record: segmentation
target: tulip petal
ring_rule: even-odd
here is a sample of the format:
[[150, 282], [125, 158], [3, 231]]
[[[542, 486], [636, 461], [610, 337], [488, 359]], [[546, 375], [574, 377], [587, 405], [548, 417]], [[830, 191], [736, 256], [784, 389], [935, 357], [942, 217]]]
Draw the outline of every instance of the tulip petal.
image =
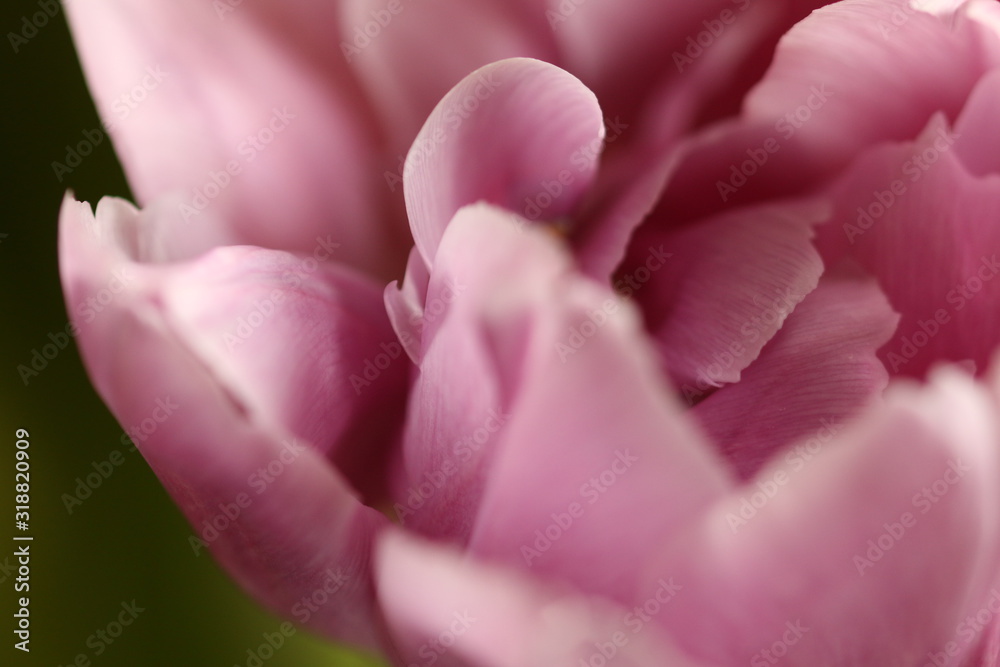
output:
[[[623, 266], [616, 288], [625, 295], [635, 293], [643, 309], [648, 329], [653, 333], [667, 370], [686, 393], [739, 381], [742, 372], [758, 355], [796, 306], [816, 287], [824, 266], [812, 243], [812, 226], [829, 215], [822, 203], [798, 202], [735, 210], [672, 232], [657, 231], [651, 220], [633, 244], [630, 257]], [[663, 262], [657, 258], [669, 253], [671, 258]]]
[[[693, 412], [712, 439], [734, 465], [743, 479], [751, 478], [774, 453], [797, 440], [811, 436], [817, 432], [838, 431], [864, 407], [881, 396], [888, 383], [888, 374], [874, 352], [893, 335], [899, 317], [892, 310], [874, 280], [843, 276], [833, 278], [825, 276], [817, 288], [797, 307], [754, 363], [744, 370], [740, 382], [721, 388], [694, 407]], [[687, 398], [697, 398], [703, 392], [697, 392]]]
[[[218, 250], [195, 264], [141, 264], [139, 215], [125, 202], [103, 199], [95, 218], [88, 205], [66, 198], [59, 221], [62, 280], [84, 361], [97, 389], [120, 422], [133, 434], [139, 449], [197, 531], [188, 541], [197, 555], [207, 546], [221, 563], [250, 593], [274, 610], [329, 636], [375, 648], [384, 646], [370, 578], [368, 553], [373, 536], [388, 523], [383, 516], [359, 503], [353, 489], [326, 457], [369, 444], [372, 405], [345, 392], [346, 374], [366, 346], [352, 337], [392, 334], [386, 321], [361, 322], [379, 302], [378, 290], [343, 272], [320, 268], [280, 298], [281, 317], [264, 322], [230, 352], [223, 349], [231, 318], [263, 294], [274, 295], [290, 259], [285, 253], [237, 248]], [[313, 409], [327, 416], [327, 424], [293, 403], [305, 401], [298, 382], [318, 392]], [[331, 602], [311, 611], [300, 600], [325, 588]], [[356, 322], [324, 322], [324, 316], [356, 317]], [[82, 307], [96, 299], [105, 306], [94, 314]], [[156, 429], [129, 427], [156, 418]], [[108, 287], [113, 275], [124, 281], [124, 289]], [[290, 332], [286, 318], [298, 326]], [[340, 406], [321, 399], [345, 401]]]
[[531, 220], [556, 220], [572, 212], [593, 180], [604, 132], [600, 109], [595, 96], [574, 77], [554, 66], [530, 59], [511, 59], [489, 65], [467, 76], [441, 100], [420, 131], [408, 154], [403, 177], [407, 211], [416, 245], [427, 265], [432, 267], [437, 247], [449, 221], [460, 207], [482, 200], [519, 213]]
[[439, 0], [433, 3], [389, 2], [382, 0], [346, 0], [340, 3], [341, 51], [374, 102], [393, 154], [407, 150], [425, 120], [441, 99], [468, 74], [493, 62], [508, 58], [530, 57], [556, 63], [552, 37], [539, 10], [508, 0]]
[[[411, 409], [411, 423], [427, 427], [408, 430], [407, 453], [423, 450], [449, 458], [447, 462], [423, 454], [425, 476], [411, 478], [415, 485], [426, 484], [431, 511], [422, 525], [458, 527], [450, 537], [468, 545], [470, 552], [569, 580], [584, 590], [627, 599], [637, 560], [654, 539], [686, 521], [693, 511], [718, 497], [729, 483], [722, 467], [682, 414], [652, 362], [652, 352], [643, 339], [635, 311], [615, 299], [609, 290], [570, 271], [570, 257], [540, 230], [521, 229], [498, 209], [482, 206], [463, 210], [448, 226], [431, 279], [432, 285], [452, 279], [470, 288], [455, 301], [424, 358]], [[544, 530], [556, 514], [579, 513], [571, 529], [545, 553], [532, 552], [537, 530]], [[666, 488], [671, 496], [662, 512], [643, 511], [651, 503], [661, 503]], [[605, 497], [601, 479], [623, 477]], [[471, 511], [474, 522], [471, 538], [464, 533]], [[436, 491], [431, 476], [449, 477]], [[460, 522], [448, 514], [463, 513]], [[626, 527], [620, 516], [632, 517]]]
[[[1000, 230], [995, 223], [1000, 215], [1000, 174], [978, 177], [967, 171], [954, 147], [957, 137], [942, 117], [937, 115], [915, 142], [873, 148], [855, 163], [829, 193], [837, 205], [832, 221], [820, 230], [820, 246], [828, 260], [835, 261], [846, 253], [877, 277], [893, 308], [902, 315], [899, 330], [880, 355], [890, 373], [921, 377], [936, 360], [971, 361], [982, 371], [1000, 339], [1000, 314], [994, 305], [1000, 297], [1000, 264], [994, 251], [1000, 248]], [[976, 96], [973, 101], [990, 102], [989, 96]]]
[[[739, 43], [738, 51], [744, 49], [750, 35], [758, 36], [777, 16], [771, 4], [714, 0], [695, 3], [676, 1], [649, 3], [642, 0], [595, 0], [577, 3], [560, 0], [548, 0], [547, 19], [558, 41], [566, 65], [593, 89], [611, 114], [621, 114], [636, 121], [652, 98], [651, 92], [673, 85], [681, 87], [706, 51], [708, 60]], [[722, 70], [710, 74], [714, 78], [730, 74], [739, 62], [730, 59]], [[709, 47], [691, 53], [689, 44], [705, 38], [710, 40]], [[709, 74], [705, 69], [699, 75]]]
[[410, 253], [403, 282], [395, 281], [386, 286], [384, 293], [385, 308], [393, 327], [410, 360], [418, 365], [422, 357], [420, 334], [428, 281], [430, 277], [427, 267], [415, 246]]
[[758, 85], [746, 97], [741, 117], [712, 128], [690, 142], [658, 208], [679, 221], [701, 218], [733, 205], [802, 193], [842, 170], [861, 150], [883, 141], [903, 141], [917, 135], [935, 112], [943, 111], [953, 121], [978, 80], [1000, 62], [996, 34], [982, 23], [967, 16], [968, 8], [953, 16], [940, 16], [913, 8], [907, 0], [845, 0], [817, 10], [791, 29], [779, 43], [771, 67]]
[[[554, 243], [534, 240], [517, 229], [509, 214], [483, 203], [462, 208], [451, 222], [440, 247], [437, 262], [431, 274], [421, 314], [414, 327], [420, 336], [420, 372], [412, 389], [404, 445], [408, 485], [397, 490], [396, 514], [407, 527], [432, 537], [452, 539], [464, 543], [471, 532], [484, 481], [504, 423], [510, 398], [503, 390], [505, 372], [517, 372], [514, 368], [497, 365], [488, 332], [480, 325], [484, 309], [495, 308], [508, 301], [531, 300], [540, 289], [570, 271], [570, 258], [554, 248]], [[520, 276], [516, 285], [511, 284], [510, 275]]]
[[995, 111], [1000, 103], [1000, 68], [983, 78], [971, 95], [961, 115], [956, 122], [954, 148], [964, 167], [975, 176], [982, 177], [992, 174], [1000, 174], [1000, 141], [995, 130]]
[[[342, 58], [323, 58], [315, 32], [320, 24], [336, 31], [336, 15], [315, 16], [316, 3], [305, 3], [281, 17], [268, 10], [189, 0], [174, 2], [115, 0], [91, 7], [70, 3], [66, 7], [79, 51], [99, 110], [107, 124], [132, 187], [142, 205], [168, 197], [179, 224], [220, 226], [230, 242], [310, 252], [319, 236], [332, 233], [344, 247], [340, 261], [388, 275], [396, 258], [406, 251], [402, 220], [382, 215], [377, 199], [383, 186], [371, 164], [376, 139], [352, 76]], [[311, 16], [313, 27], [303, 32], [296, 15]]]
[[[647, 584], [669, 575], [685, 586], [685, 605], [667, 605], [656, 619], [690, 655], [714, 664], [762, 663], [777, 654], [788, 665], [861, 665], [922, 664], [928, 652], [942, 650], [966, 615], [983, 607], [1000, 558], [1000, 431], [993, 402], [980, 385], [959, 370], [947, 369], [934, 376], [929, 387], [902, 386], [890, 389], [887, 400], [826, 445], [804, 445], [760, 471], [752, 485], [738, 489], [706, 513], [700, 525], [648, 555]], [[918, 591], [923, 604], [914, 604], [902, 591]], [[960, 648], [965, 653], [973, 647], [964, 640]]]
[[[379, 543], [377, 561], [379, 595], [395, 638], [413, 662], [427, 661], [428, 656], [480, 667], [548, 667], [552, 665], [593, 664], [610, 653], [616, 665], [635, 667], [653, 665], [692, 667], [696, 664], [661, 639], [654, 627], [626, 623], [630, 613], [609, 603], [568, 590], [557, 589], [515, 571], [485, 565], [440, 547], [394, 532], [387, 532]], [[670, 604], [682, 604], [666, 595], [684, 595], [672, 589], [656, 592]], [[443, 633], [450, 635], [447, 646], [439, 640]]]

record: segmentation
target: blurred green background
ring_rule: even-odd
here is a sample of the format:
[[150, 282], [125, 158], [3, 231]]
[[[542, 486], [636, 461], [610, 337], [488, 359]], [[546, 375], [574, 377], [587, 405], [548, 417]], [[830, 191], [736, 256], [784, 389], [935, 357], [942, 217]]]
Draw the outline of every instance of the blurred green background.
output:
[[[95, 203], [103, 195], [131, 196], [109, 141], [103, 142], [60, 182], [51, 163], [65, 161], [66, 147], [82, 140], [84, 131], [100, 127], [62, 14], [40, 21], [38, 1], [8, 0], [0, 13], [3, 108], [3, 215], [0, 219], [0, 318], [0, 419], [2, 511], [0, 574], [4, 642], [1, 665], [70, 665], [82, 653], [96, 666], [247, 666], [250, 655], [282, 621], [260, 609], [204, 554], [196, 558], [187, 542], [190, 530], [139, 454], [120, 444], [121, 430], [91, 387], [72, 342], [25, 384], [16, 367], [30, 366], [33, 352], [50, 343], [49, 335], [65, 330], [67, 318], [59, 284], [56, 252], [57, 212], [65, 189], [72, 188], [79, 199]], [[14, 650], [15, 568], [13, 533], [15, 431], [20, 427], [30, 432], [31, 474], [31, 653]], [[301, 630], [263, 663], [266, 667], [382, 664], [335, 648]], [[115, 451], [125, 460], [70, 514], [62, 498]], [[122, 603], [134, 602], [144, 610], [110, 645], [92, 635], [117, 619]]]

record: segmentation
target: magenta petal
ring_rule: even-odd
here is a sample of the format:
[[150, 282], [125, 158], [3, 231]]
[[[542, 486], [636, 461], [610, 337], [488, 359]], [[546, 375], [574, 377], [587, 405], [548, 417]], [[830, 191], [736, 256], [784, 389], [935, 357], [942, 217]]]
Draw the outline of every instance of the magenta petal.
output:
[[752, 477], [775, 452], [797, 440], [820, 434], [824, 437], [837, 432], [866, 405], [880, 397], [888, 382], [888, 374], [874, 352], [893, 335], [899, 317], [892, 310], [874, 280], [843, 276], [834, 278], [827, 276], [788, 318], [782, 328], [764, 348], [759, 358], [743, 371], [740, 382], [722, 388], [694, 407], [694, 413], [715, 443], [727, 456], [744, 479]]
[[336, 15], [313, 3], [284, 3], [281, 12], [245, 5], [238, 7], [196, 0], [158, 1], [111, 0], [89, 7], [68, 2], [67, 10], [91, 89], [140, 204], [168, 196], [178, 224], [224, 226], [233, 242], [311, 252], [318, 236], [332, 234], [343, 247], [339, 260], [386, 274], [404, 250], [405, 233], [396, 220], [382, 215], [375, 198], [381, 196], [382, 180], [370, 167], [376, 140], [344, 59], [324, 53], [317, 29], [325, 24], [324, 42], [336, 28]]
[[435, 252], [448, 223], [460, 207], [482, 200], [497, 205], [533, 220], [554, 221], [570, 213], [586, 192], [595, 175], [604, 127], [596, 97], [573, 76], [545, 62], [520, 58], [493, 63], [467, 76], [442, 99], [422, 128], [408, 154], [403, 174], [407, 211], [416, 245], [428, 266], [433, 266]]
[[[662, 666], [691, 667], [698, 665], [668, 644], [653, 626], [639, 627], [624, 624], [630, 612], [603, 600], [547, 584], [526, 574], [479, 563], [444, 548], [393, 532], [380, 539], [376, 566], [380, 599], [390, 628], [402, 651], [415, 664], [426, 664], [430, 657], [454, 664], [482, 667], [549, 667], [556, 665], [596, 664], [603, 658], [599, 648], [606, 645], [605, 654], [613, 649], [613, 664], [628, 667]], [[665, 581], [650, 592], [671, 604], [683, 605], [684, 590], [671, 581]], [[446, 647], [438, 640], [443, 632], [449, 632], [455, 643]]]
[[955, 635], [959, 622], [982, 607], [996, 578], [1000, 546], [1000, 426], [994, 399], [963, 372], [950, 368], [932, 378], [930, 387], [901, 386], [890, 390], [886, 401], [826, 444], [807, 441], [760, 471], [752, 483], [737, 490], [707, 513], [699, 527], [648, 556], [647, 583], [670, 575], [692, 592], [683, 605], [667, 605], [656, 618], [684, 650], [712, 664], [747, 664], [784, 638], [785, 663], [799, 665], [867, 665], [922, 664], [928, 653], [941, 651], [948, 641], [956, 641], [963, 652], [971, 651], [974, 636]]
[[827, 217], [826, 206], [812, 202], [775, 204], [748, 209], [738, 209], [674, 232], [659, 232], [650, 226], [639, 236], [615, 286], [624, 295], [636, 294], [668, 371], [686, 394], [739, 380], [742, 370], [753, 361], [800, 301], [815, 288], [824, 265], [811, 242], [813, 224]]
[[[223, 350], [231, 315], [262, 292], [274, 295], [279, 270], [288, 268], [287, 255], [233, 248], [208, 255], [200, 264], [148, 265], [131, 261], [129, 239], [135, 235], [136, 211], [124, 205], [103, 201], [95, 218], [88, 206], [66, 198], [61, 215], [60, 246], [63, 285], [83, 357], [97, 389], [193, 525], [192, 548], [197, 555], [207, 547], [246, 589], [281, 615], [298, 620], [327, 635], [373, 647], [382, 645], [369, 574], [368, 552], [372, 538], [386, 522], [383, 516], [359, 503], [351, 487], [325, 457], [322, 449], [338, 447], [329, 438], [365, 440], [356, 423], [369, 427], [368, 407], [344, 392], [346, 362], [338, 353], [359, 353], [365, 348], [351, 336], [389, 330], [388, 324], [319, 325], [313, 318], [339, 310], [360, 320], [369, 307], [363, 301], [378, 303], [378, 292], [354, 279], [341, 283], [335, 272], [303, 278], [302, 291], [287, 290], [284, 317], [296, 319], [301, 330], [278, 343], [264, 326], [283, 327], [276, 318], [261, 325], [230, 354]], [[343, 399], [344, 404], [314, 407], [330, 420], [326, 423], [294, 406], [294, 400], [307, 401], [300, 388], [289, 389], [289, 379], [310, 385], [319, 397]], [[325, 586], [334, 600], [318, 611], [307, 611], [298, 601]], [[158, 422], [154, 431], [136, 428], [150, 419]], [[199, 278], [200, 295], [188, 289], [191, 278]], [[211, 298], [218, 312], [214, 314], [198, 300]], [[303, 368], [309, 358], [319, 366], [314, 372]], [[208, 327], [197, 333], [188, 327], [194, 323]], [[313, 348], [295, 347], [296, 336]]]

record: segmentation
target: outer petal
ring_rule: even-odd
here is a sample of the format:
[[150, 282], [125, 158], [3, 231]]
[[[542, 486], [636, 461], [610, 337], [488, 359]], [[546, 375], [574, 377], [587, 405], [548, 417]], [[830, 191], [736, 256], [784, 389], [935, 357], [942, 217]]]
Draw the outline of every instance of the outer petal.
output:
[[[964, 373], [951, 369], [934, 377], [929, 388], [903, 386], [891, 391], [887, 402], [825, 446], [807, 443], [761, 471], [753, 485], [737, 490], [707, 513], [699, 527], [650, 555], [647, 583], [671, 575], [692, 594], [683, 605], [667, 606], [657, 618], [683, 648], [696, 657], [720, 664], [764, 662], [778, 654], [787, 665], [918, 665], [955, 638], [956, 626], [985, 603], [1000, 554], [1000, 429], [992, 399]], [[960, 647], [966, 653], [973, 647], [967, 638]]]
[[[903, 315], [898, 333], [881, 353], [890, 373], [922, 376], [935, 360], [971, 361], [982, 371], [1000, 340], [1000, 314], [995, 305], [1000, 295], [1000, 261], [995, 253], [1000, 247], [1000, 230], [995, 223], [1000, 215], [1000, 174], [977, 177], [968, 172], [954, 149], [957, 138], [940, 116], [933, 119], [924, 133], [914, 142], [873, 149], [855, 163], [830, 193], [837, 205], [832, 223], [822, 229], [821, 241], [825, 256], [834, 259], [846, 252], [876, 276], [894, 308]], [[976, 137], [968, 136], [962, 140], [974, 143]], [[977, 96], [976, 101], [987, 102], [987, 97]]]
[[679, 385], [695, 385], [700, 389], [738, 381], [742, 370], [753, 361], [792, 311], [816, 286], [824, 266], [811, 242], [813, 225], [829, 215], [823, 204], [798, 202], [739, 209], [671, 233], [659, 231], [651, 220], [633, 245], [631, 258], [623, 266], [615, 288], [627, 296], [636, 293], [667, 369]]
[[[864, 407], [881, 396], [888, 383], [888, 374], [875, 353], [894, 333], [899, 317], [892, 310], [874, 280], [840, 276], [821, 280], [819, 287], [804, 300], [763, 350], [760, 357], [743, 372], [740, 382], [722, 388], [698, 404], [693, 411], [705, 429], [734, 465], [744, 479], [753, 476], [770, 457], [783, 447], [822, 430], [825, 436], [837, 432]], [[695, 391], [688, 395], [689, 400], [699, 397], [705, 392]]]
[[574, 77], [552, 65], [528, 59], [513, 59], [491, 64], [467, 76], [441, 100], [421, 130], [408, 154], [403, 176], [407, 211], [416, 245], [427, 265], [432, 267], [437, 247], [449, 221], [460, 207], [482, 200], [509, 209], [531, 220], [554, 220], [571, 213], [593, 180], [604, 133], [600, 109], [593, 94]]
[[[414, 662], [425, 662], [431, 655], [446, 662], [485, 667], [548, 667], [553, 665], [600, 664], [602, 658], [627, 667], [666, 665], [673, 667], [692, 667], [696, 664], [665, 642], [653, 627], [639, 622], [638, 616], [608, 602], [544, 584], [530, 576], [482, 564], [397, 533], [386, 533], [379, 545], [377, 561], [379, 594], [395, 637]], [[668, 580], [651, 591], [651, 604], [682, 604], [684, 591]]]
[[[243, 586], [273, 609], [328, 635], [373, 647], [381, 646], [380, 619], [373, 603], [368, 558], [370, 541], [387, 521], [359, 503], [352, 489], [323, 454], [342, 445], [333, 439], [365, 441], [370, 435], [357, 426], [371, 418], [361, 399], [323, 407], [332, 413], [326, 423], [294, 407], [295, 399], [302, 400], [301, 389], [288, 390], [293, 381], [306, 384], [321, 397], [346, 397], [343, 388], [352, 362], [337, 355], [365, 351], [352, 335], [389, 331], [387, 323], [331, 325], [319, 321], [320, 315], [349, 314], [360, 319], [367, 308], [358, 304], [365, 296], [336, 293], [344, 287], [359, 288], [359, 282], [334, 273], [304, 278], [301, 290], [286, 290], [281, 316], [297, 319], [299, 340], [277, 339], [265, 326], [284, 327], [278, 318], [262, 324], [228, 356], [223, 349], [229, 318], [266, 286], [276, 293], [274, 270], [286, 261], [279, 254], [230, 249], [207, 256], [201, 265], [144, 265], [129, 260], [142, 234], [135, 211], [121, 201], [103, 200], [95, 219], [88, 206], [67, 198], [63, 205], [60, 235], [61, 268], [68, 309], [77, 328], [82, 354], [97, 389], [122, 424], [132, 432], [141, 451], [198, 532], [190, 540], [196, 555], [207, 546]], [[214, 315], [190, 293], [188, 280], [198, 276], [202, 293], [218, 298]], [[318, 610], [308, 610], [300, 601], [325, 587], [331, 602]], [[132, 428], [153, 418], [158, 422], [154, 430]], [[378, 291], [367, 287], [369, 298], [378, 304]], [[226, 265], [242, 254], [241, 267]], [[307, 360], [315, 361], [319, 369], [306, 370]], [[191, 327], [196, 323], [209, 329], [196, 333]], [[316, 438], [311, 444], [298, 439], [299, 435]], [[285, 365], [274, 362], [278, 354], [284, 355]], [[261, 358], [247, 359], [250, 349]], [[289, 350], [275, 346], [288, 341]]]
[[[314, 34], [319, 26], [335, 34], [337, 18], [314, 3], [299, 3], [284, 16], [248, 5], [237, 8], [198, 0], [154, 1], [113, 0], [96, 6], [67, 3], [73, 31], [99, 110], [107, 123], [133, 189], [142, 205], [168, 195], [177, 219], [195, 225], [221, 225], [230, 242], [306, 251], [314, 247], [318, 235], [332, 233], [344, 247], [341, 261], [387, 273], [405, 246], [405, 232], [377, 207], [382, 184], [371, 164], [375, 137], [365, 118], [358, 92], [342, 59], [325, 57]], [[302, 30], [306, 15], [313, 25]]]

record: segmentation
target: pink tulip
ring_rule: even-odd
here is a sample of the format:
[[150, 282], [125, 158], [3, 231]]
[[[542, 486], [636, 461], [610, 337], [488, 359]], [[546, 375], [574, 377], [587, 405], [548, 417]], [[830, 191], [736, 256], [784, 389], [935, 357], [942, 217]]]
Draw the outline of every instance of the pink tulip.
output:
[[[998, 245], [1000, 148], [991, 124], [1000, 101], [1000, 6], [992, 1], [845, 0], [807, 13], [821, 3], [729, 0], [698, 3], [473, 1], [245, 4], [121, 1], [68, 10], [99, 108], [120, 115], [111, 132], [142, 208], [111, 198], [92, 208], [67, 196], [61, 214], [60, 257], [67, 303], [93, 383], [193, 525], [192, 552], [209, 551], [262, 604], [329, 637], [378, 651], [396, 665], [996, 665], [1000, 648], [1000, 363], [990, 364], [1000, 342]], [[149, 67], [163, 67], [164, 79], [124, 113], [115, 101]], [[152, 430], [136, 428], [165, 404], [177, 407]]]

